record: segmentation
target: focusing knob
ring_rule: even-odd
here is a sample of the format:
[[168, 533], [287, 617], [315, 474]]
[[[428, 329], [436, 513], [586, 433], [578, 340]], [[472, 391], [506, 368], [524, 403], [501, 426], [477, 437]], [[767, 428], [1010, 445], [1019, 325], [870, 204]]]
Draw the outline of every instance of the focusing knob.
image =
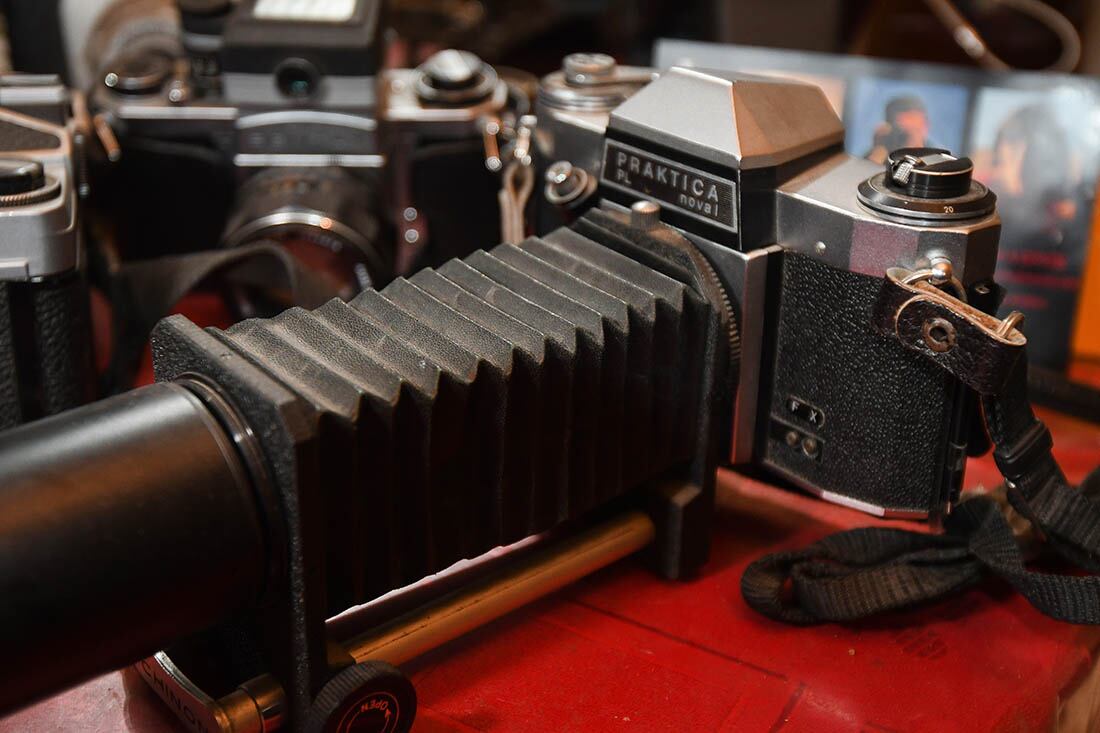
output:
[[0, 195], [6, 196], [29, 193], [45, 186], [45, 176], [43, 166], [37, 161], [14, 159], [0, 159]]
[[368, 661], [345, 668], [324, 686], [310, 709], [305, 727], [306, 733], [405, 733], [410, 730], [415, 716], [417, 703], [415, 691], [410, 681], [398, 669], [387, 663], [379, 661]]
[[58, 181], [47, 176], [41, 163], [24, 159], [0, 159], [0, 207], [11, 207], [27, 205], [50, 199], [61, 190]]
[[590, 83], [609, 79], [614, 76], [617, 66], [615, 59], [609, 55], [601, 53], [578, 52], [566, 56], [563, 60], [562, 70], [567, 81], [579, 84]]
[[433, 54], [418, 67], [417, 93], [423, 103], [429, 103], [461, 105], [479, 101], [489, 96], [496, 87], [498, 79], [495, 70], [474, 54], [467, 51], [448, 49]]
[[857, 194], [860, 202], [880, 216], [907, 224], [941, 226], [948, 222], [983, 217], [992, 213], [997, 198], [987, 187], [972, 178], [973, 164], [969, 158], [953, 156], [948, 150], [933, 148], [901, 148], [890, 153], [885, 162], [885, 171], [869, 178], [859, 184]]
[[483, 63], [475, 54], [465, 51], [449, 49], [438, 52], [427, 59], [419, 68], [422, 73], [428, 76], [433, 87], [444, 89], [460, 89], [465, 88], [476, 82]]
[[969, 191], [972, 178], [973, 164], [969, 158], [953, 156], [949, 151], [935, 148], [903, 148], [891, 152], [886, 161], [888, 184], [914, 197], [935, 199], [954, 198], [965, 195]]

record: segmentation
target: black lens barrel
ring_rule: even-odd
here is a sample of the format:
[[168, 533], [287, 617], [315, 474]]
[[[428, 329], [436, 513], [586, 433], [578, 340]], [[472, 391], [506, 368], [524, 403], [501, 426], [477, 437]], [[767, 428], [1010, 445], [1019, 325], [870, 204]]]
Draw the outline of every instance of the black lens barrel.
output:
[[270, 569], [270, 543], [252, 478], [237, 443], [196, 392], [180, 384], [159, 383], [0, 433], [0, 643], [5, 663], [0, 674], [0, 713], [85, 678], [136, 661], [175, 640], [208, 627], [259, 600]]

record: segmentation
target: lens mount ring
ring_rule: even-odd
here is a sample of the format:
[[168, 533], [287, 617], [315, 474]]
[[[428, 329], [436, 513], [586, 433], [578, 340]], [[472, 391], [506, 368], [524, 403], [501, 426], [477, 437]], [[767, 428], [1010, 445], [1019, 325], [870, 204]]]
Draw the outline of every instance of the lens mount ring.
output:
[[184, 373], [172, 381], [199, 400], [225, 432], [242, 464], [265, 521], [268, 544], [269, 571], [263, 590], [277, 587], [285, 571], [287, 542], [280, 509], [280, 500], [258, 437], [241, 413], [216, 385], [203, 376], [193, 373]]

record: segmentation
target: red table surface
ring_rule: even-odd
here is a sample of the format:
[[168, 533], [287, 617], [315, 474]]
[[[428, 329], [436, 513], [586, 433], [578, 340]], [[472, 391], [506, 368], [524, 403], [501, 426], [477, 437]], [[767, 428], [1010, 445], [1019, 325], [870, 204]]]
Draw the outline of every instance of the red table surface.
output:
[[[700, 577], [687, 583], [659, 581], [635, 560], [625, 560], [407, 665], [421, 699], [416, 731], [1025, 731], [1058, 729], [1059, 705], [1087, 679], [1100, 641], [1100, 629], [1064, 625], [1042, 616], [1003, 583], [993, 580], [947, 601], [861, 624], [796, 628], [773, 623], [748, 610], [739, 594], [739, 580], [746, 563], [768, 550], [801, 546], [837, 529], [874, 522], [867, 516], [722, 472], [713, 556]], [[178, 729], [164, 707], [134, 673], [111, 673], [0, 721], [0, 730], [160, 731]], [[1100, 460], [1100, 429], [1061, 416], [1043, 413], [1056, 438], [1056, 453], [1071, 480], [1078, 480]], [[990, 460], [971, 461], [968, 484], [1000, 482]]]

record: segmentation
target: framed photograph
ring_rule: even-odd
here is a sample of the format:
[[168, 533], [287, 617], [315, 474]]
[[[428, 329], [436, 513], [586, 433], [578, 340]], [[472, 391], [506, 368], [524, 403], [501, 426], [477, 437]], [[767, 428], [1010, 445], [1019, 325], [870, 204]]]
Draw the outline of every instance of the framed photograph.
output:
[[989, 87], [978, 92], [968, 150], [975, 165], [975, 175], [997, 193], [1002, 225], [997, 277], [1008, 290], [1003, 308], [1021, 310], [1040, 322], [1040, 327], [1024, 328], [1029, 340], [1029, 351], [1050, 355], [1065, 349], [1072, 335], [1072, 319], [1082, 277], [1093, 210], [1100, 142], [1097, 138], [1097, 99], [1077, 89], [1062, 87], [1041, 90]]
[[926, 82], [873, 78], [863, 78], [855, 81], [850, 90], [844, 116], [846, 127], [845, 147], [849, 152], [882, 164], [890, 151], [903, 147], [937, 147], [961, 151], [966, 126], [968, 90], [964, 87]]

